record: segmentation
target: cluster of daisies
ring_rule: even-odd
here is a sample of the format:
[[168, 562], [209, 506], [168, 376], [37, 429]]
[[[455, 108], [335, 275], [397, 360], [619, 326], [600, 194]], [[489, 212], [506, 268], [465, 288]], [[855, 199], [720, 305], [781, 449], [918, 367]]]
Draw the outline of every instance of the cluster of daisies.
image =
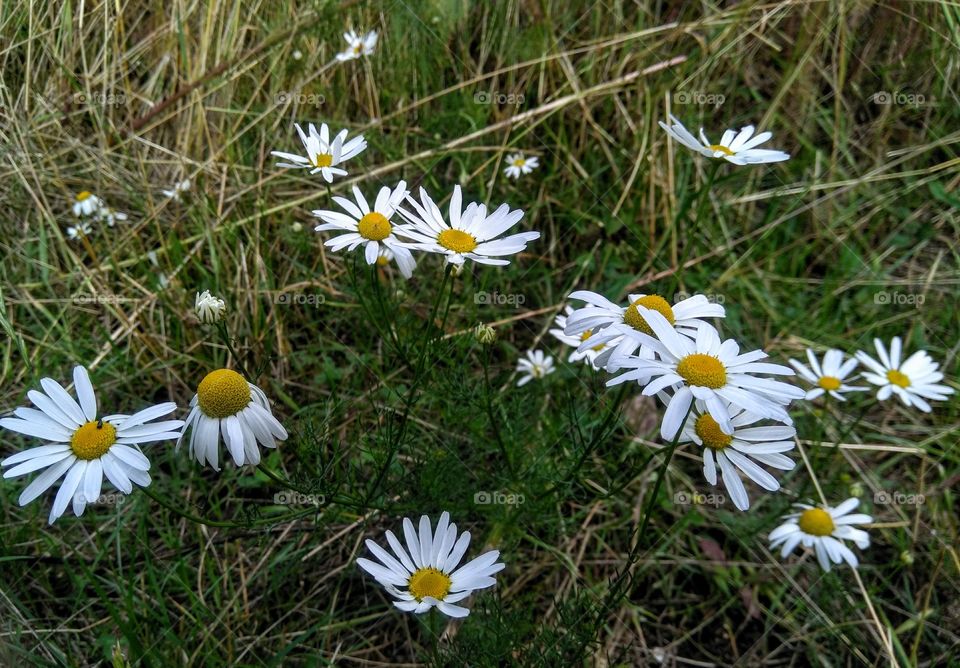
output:
[[[67, 226], [66, 233], [68, 239], [75, 240], [90, 236], [94, 231], [94, 224], [106, 223], [108, 227], [113, 227], [116, 223], [127, 221], [129, 217], [126, 213], [118, 211], [108, 206], [102, 198], [88, 191], [83, 191], [76, 194], [72, 207], [73, 214], [77, 219], [74, 225]], [[171, 200], [179, 200], [182, 193], [190, 191], [190, 179], [185, 179], [174, 183], [171, 189], [160, 191], [164, 197]]]

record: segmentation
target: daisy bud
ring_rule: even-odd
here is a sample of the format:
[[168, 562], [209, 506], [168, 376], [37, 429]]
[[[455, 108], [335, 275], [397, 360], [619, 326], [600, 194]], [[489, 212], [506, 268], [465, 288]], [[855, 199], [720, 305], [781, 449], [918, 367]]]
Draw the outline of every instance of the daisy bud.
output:
[[195, 301], [195, 311], [199, 319], [202, 323], [209, 324], [215, 323], [221, 320], [226, 309], [224, 300], [212, 295], [208, 289], [201, 293], [197, 293]]
[[496, 339], [496, 331], [490, 326], [483, 323], [478, 323], [474, 331], [476, 339], [483, 345], [492, 344]]

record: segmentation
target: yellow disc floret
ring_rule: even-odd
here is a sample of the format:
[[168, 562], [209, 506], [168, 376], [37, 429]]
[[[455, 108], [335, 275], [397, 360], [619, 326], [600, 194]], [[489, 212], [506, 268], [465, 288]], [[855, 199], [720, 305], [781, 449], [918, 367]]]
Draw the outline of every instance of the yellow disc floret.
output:
[[889, 370], [886, 375], [888, 380], [893, 384], [903, 388], [909, 387], [911, 383], [908, 376], [897, 370]]
[[832, 376], [823, 376], [818, 379], [818, 384], [823, 390], [834, 391], [840, 388], [842, 383], [840, 379]]
[[418, 570], [410, 576], [408, 583], [409, 593], [415, 597], [417, 601], [421, 601], [426, 597], [442, 600], [448, 594], [451, 584], [451, 580], [449, 576], [434, 567], [426, 567]]
[[333, 156], [328, 153], [320, 153], [315, 156], [314, 161], [314, 166], [318, 168], [331, 167], [333, 160]]
[[718, 152], [722, 153], [727, 156], [731, 156], [735, 154], [732, 150], [727, 147], [717, 144], [715, 144], [708, 147], [711, 151]]
[[645, 333], [651, 336], [655, 335], [653, 330], [640, 314], [638, 306], [659, 312], [672, 326], [675, 322], [675, 316], [669, 303], [663, 298], [657, 295], [648, 295], [635, 300], [625, 311], [623, 317], [624, 322], [637, 330]]
[[723, 388], [726, 383], [726, 371], [724, 366], [718, 358], [706, 354], [694, 353], [683, 358], [677, 366], [677, 373], [691, 385], [700, 386], [715, 389]]
[[84, 201], [92, 196], [92, 193], [89, 191], [82, 191], [76, 195], [76, 201], [80, 202]]
[[711, 415], [707, 414], [703, 414], [697, 420], [695, 424], [695, 431], [702, 441], [704, 446], [716, 450], [721, 450], [729, 446], [732, 441], [732, 436], [724, 433], [721, 429], [719, 425]]
[[211, 372], [205, 376], [199, 385], [197, 392], [199, 405], [205, 415], [216, 418], [224, 418], [237, 414], [250, 403], [251, 399], [250, 387], [241, 374], [228, 369], [220, 369]]
[[440, 245], [449, 250], [459, 253], [467, 253], [472, 251], [476, 248], [477, 244], [475, 237], [468, 233], [455, 229], [446, 229], [438, 235], [437, 240]]
[[358, 221], [358, 233], [363, 237], [370, 240], [377, 241], [383, 240], [391, 234], [392, 226], [384, 215], [374, 211], [366, 214]]
[[93, 460], [98, 459], [105, 454], [116, 441], [116, 429], [111, 423], [100, 420], [86, 422], [75, 431], [70, 442], [71, 449], [78, 459], [85, 460]]
[[835, 528], [834, 520], [827, 511], [819, 508], [814, 508], [804, 511], [799, 517], [798, 522], [800, 529], [807, 534], [817, 536], [826, 536], [831, 535]]

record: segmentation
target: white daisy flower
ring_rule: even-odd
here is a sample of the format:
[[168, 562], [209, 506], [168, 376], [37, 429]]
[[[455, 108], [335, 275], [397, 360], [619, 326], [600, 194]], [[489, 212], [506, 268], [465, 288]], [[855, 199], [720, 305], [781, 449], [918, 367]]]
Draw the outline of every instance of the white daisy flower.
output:
[[749, 427], [761, 418], [747, 412], [727, 407], [731, 415], [732, 434], [723, 433], [719, 425], [707, 411], [704, 401], [696, 401], [694, 410], [682, 429], [679, 442], [693, 442], [703, 447], [704, 476], [711, 485], [716, 485], [718, 466], [725, 487], [735, 506], [742, 511], [749, 509], [750, 499], [739, 475], [739, 471], [768, 491], [777, 491], [781, 486], [776, 478], [758, 465], [758, 463], [782, 470], [792, 470], [796, 463], [783, 453], [795, 448], [796, 429], [784, 425]]
[[507, 157], [507, 166], [504, 170], [505, 175], [513, 179], [517, 179], [522, 175], [528, 174], [538, 167], [539, 162], [537, 157], [525, 157], [523, 153], [515, 153]]
[[843, 382], [856, 367], [859, 362], [854, 357], [844, 361], [842, 352], [835, 349], [828, 350], [824, 355], [822, 366], [815, 354], [810, 348], [806, 352], [810, 367], [796, 360], [790, 358], [788, 361], [804, 379], [817, 386], [806, 392], [806, 400], [814, 400], [827, 392], [835, 400], [844, 401], [843, 393], [868, 390], [868, 387], [847, 385]]
[[210, 324], [215, 323], [221, 320], [226, 309], [225, 303], [223, 299], [213, 296], [209, 290], [205, 290], [201, 293], [196, 293], [195, 304], [195, 312], [201, 323]]
[[73, 214], [78, 217], [83, 216], [92, 216], [97, 213], [103, 205], [103, 201], [100, 198], [88, 191], [82, 191], [76, 195], [75, 201], [73, 205]]
[[55, 380], [46, 377], [41, 380], [43, 391], [29, 390], [28, 397], [37, 408], [20, 407], [13, 412], [16, 417], [0, 418], [0, 427], [49, 442], [44, 445], [17, 453], [0, 462], [0, 468], [13, 467], [4, 471], [3, 478], [11, 478], [44, 469], [20, 494], [19, 503], [22, 507], [37, 498], [63, 477], [49, 516], [50, 525], [62, 515], [71, 501], [74, 514], [80, 517], [88, 504], [100, 498], [104, 475], [121, 493], [131, 494], [134, 484], [145, 487], [150, 484], [149, 461], [139, 448], [140, 444], [178, 438], [184, 423], [179, 420], [149, 422], [176, 410], [176, 405], [170, 402], [148, 407], [132, 415], [117, 414], [99, 417], [96, 395], [85, 367], [76, 366], [73, 373], [76, 400]]
[[475, 591], [493, 586], [497, 582], [492, 576], [505, 568], [505, 563], [498, 562], [499, 550], [490, 551], [457, 568], [469, 545], [471, 533], [465, 532], [459, 535], [455, 524], [450, 524], [449, 512], [443, 512], [433, 534], [430, 520], [425, 514], [419, 520], [419, 536], [410, 518], [402, 520], [407, 550], [389, 529], [385, 535], [393, 554], [371, 540], [366, 540], [367, 547], [380, 563], [363, 558], [357, 560], [358, 566], [371, 575], [395, 598], [394, 605], [401, 610], [421, 614], [435, 607], [448, 616], [457, 618], [466, 617], [470, 609], [454, 604], [468, 597]]
[[851, 525], [872, 522], [872, 517], [865, 514], [850, 514], [859, 504], [858, 498], [850, 498], [834, 508], [826, 507], [820, 508], [802, 504], [796, 504], [803, 511], [785, 516], [785, 522], [770, 533], [769, 537], [771, 550], [781, 546], [781, 557], [784, 558], [794, 550], [798, 544], [806, 548], [814, 548], [819, 563], [824, 571], [830, 571], [831, 563], [840, 564], [843, 559], [853, 568], [858, 567], [858, 558], [842, 541], [851, 540], [862, 550], [867, 548], [870, 542], [868, 533]]
[[286, 440], [288, 433], [273, 415], [267, 397], [261, 389], [246, 380], [241, 374], [229, 369], [218, 369], [207, 374], [200, 383], [191, 403], [183, 433], [176, 443], [179, 447], [189, 428], [193, 429], [189, 443], [189, 453], [202, 465], [208, 463], [219, 472], [219, 446], [221, 435], [236, 465], [258, 465], [261, 459], [258, 443], [267, 448], [275, 448], [278, 441]]
[[[619, 361], [635, 353], [643, 359], [654, 359], [653, 350], [644, 347], [643, 340], [636, 335], [642, 333], [651, 336], [655, 334], [638, 310], [644, 308], [658, 311], [679, 333], [693, 338], [700, 324], [705, 322], [702, 318], [725, 317], [725, 310], [722, 305], [709, 302], [704, 295], [693, 295], [671, 306], [666, 299], [658, 295], [630, 294], [628, 307], [621, 307], [595, 292], [582, 290], [571, 293], [569, 298], [585, 301], [588, 305], [578, 309], [568, 317], [564, 333], [573, 336], [591, 332], [580, 344], [578, 351], [582, 352], [597, 346], [607, 346], [596, 360], [596, 365], [612, 372], [621, 369]], [[638, 377], [640, 384], [647, 382]]]
[[772, 133], [764, 132], [754, 136], [755, 126], [745, 126], [740, 131], [726, 130], [718, 144], [710, 144], [701, 127], [699, 140], [690, 133], [674, 116], [670, 115], [671, 127], [659, 120], [659, 125], [674, 139], [688, 148], [710, 158], [722, 158], [734, 164], [740, 165], [779, 162], [789, 159], [790, 155], [781, 151], [754, 148], [772, 138]]
[[336, 59], [341, 62], [355, 59], [373, 54], [378, 40], [378, 35], [376, 31], [370, 31], [364, 35], [359, 34], [353, 30], [351, 30], [342, 34], [347, 44], [346, 50], [336, 55]]
[[117, 211], [107, 206], [102, 206], [97, 213], [97, 218], [102, 221], [106, 222], [109, 227], [113, 227], [116, 222], [122, 222], [128, 220], [128, 215], [125, 213]]
[[552, 373], [555, 369], [552, 356], [547, 356], [543, 351], [537, 350], [529, 350], [526, 354], [526, 358], [520, 358], [517, 364], [516, 371], [521, 374], [521, 378], [516, 382], [518, 387], [522, 386], [535, 379], [540, 379]]
[[377, 267], [386, 267], [392, 262], [396, 262], [401, 273], [406, 278], [410, 278], [416, 266], [416, 259], [411, 255], [409, 263], [402, 266], [397, 259], [398, 256], [389, 248], [383, 247], [380, 251], [379, 255], [376, 261]]
[[81, 221], [75, 226], [68, 226], [66, 229], [66, 233], [69, 240], [76, 240], [83, 236], [89, 236], [92, 232], [92, 227], [90, 223], [86, 221]]
[[657, 340], [639, 332], [644, 344], [655, 351], [659, 359], [649, 360], [631, 356], [621, 361], [621, 367], [634, 369], [607, 381], [609, 386], [632, 380], [656, 377], [643, 388], [643, 394], [650, 396], [672, 387], [673, 394], [668, 401], [661, 426], [661, 437], [669, 442], [676, 435], [693, 400], [698, 399], [705, 402], [707, 410], [719, 425], [723, 433], [732, 435], [734, 430], [729, 409], [736, 408], [748, 411], [760, 418], [772, 419], [788, 424], [793, 424], [784, 407], [791, 401], [803, 398], [806, 392], [792, 385], [754, 374], [793, 375], [793, 370], [787, 366], [758, 362], [768, 356], [761, 350], [740, 354], [739, 345], [732, 338], [721, 342], [718, 332], [710, 324], [700, 323], [695, 341], [677, 332], [660, 312], [640, 307], [640, 313], [656, 334]]
[[927, 400], [946, 400], [949, 395], [954, 393], [954, 389], [938, 382], [945, 377], [939, 370], [939, 364], [932, 359], [926, 351], [917, 351], [901, 363], [902, 344], [900, 337], [895, 337], [891, 340], [889, 355], [880, 339], [874, 340], [879, 362], [864, 352], [859, 350], [855, 357], [871, 371], [863, 373], [863, 378], [869, 382], [880, 387], [876, 398], [883, 402], [895, 393], [908, 406], [915, 406], [925, 413], [932, 410]]
[[382, 187], [372, 209], [357, 187], [352, 188], [356, 204], [345, 198], [334, 196], [333, 200], [348, 214], [327, 210], [314, 210], [312, 214], [326, 222], [316, 226], [315, 231], [339, 230], [347, 233], [328, 239], [323, 245], [330, 247], [333, 252], [345, 248], [350, 252], [363, 244], [366, 264], [375, 264], [385, 251], [391, 251], [391, 258], [395, 258], [402, 275], [406, 278], [411, 277], [415, 264], [411, 251], [399, 241], [394, 233], [394, 225], [390, 222], [399, 205], [408, 194], [405, 181], [401, 181], [392, 191], [389, 187]]
[[162, 194], [169, 199], [176, 201], [180, 201], [180, 194], [187, 192], [191, 189], [191, 182], [189, 178], [181, 181], [175, 182], [170, 190], [162, 190]]
[[306, 157], [279, 151], [271, 151], [271, 155], [293, 162], [279, 162], [276, 166], [291, 168], [309, 168], [312, 174], [320, 173], [328, 183], [332, 183], [335, 176], [345, 176], [348, 172], [337, 166], [361, 153], [368, 146], [362, 134], [347, 141], [348, 130], [344, 129], [331, 141], [329, 129], [326, 123], [321, 124], [320, 132], [311, 122], [308, 127], [309, 134], [304, 133], [299, 124], [294, 124], [307, 153]]
[[398, 207], [399, 214], [411, 224], [397, 229], [397, 233], [415, 241], [406, 245], [412, 248], [445, 255], [448, 263], [458, 266], [463, 265], [467, 258], [481, 264], [496, 265], [506, 265], [510, 262], [498, 257], [516, 254], [524, 250], [528, 243], [541, 237], [539, 232], [524, 232], [501, 238], [496, 238], [518, 223], [523, 216], [522, 210], [511, 210], [506, 203], [488, 215], [485, 205], [472, 202], [461, 210], [462, 198], [461, 188], [458, 184], [454, 189], [449, 206], [449, 223], [445, 221], [440, 210], [424, 189], [420, 187], [420, 203], [408, 195], [407, 200], [416, 210], [412, 213]]
[[570, 305], [564, 307], [564, 313], [556, 316], [554, 321], [557, 327], [549, 330], [549, 333], [563, 343], [576, 349], [566, 358], [569, 363], [584, 361], [597, 370], [603, 367], [596, 362], [598, 356], [609, 347], [614, 348], [619, 342], [619, 337], [608, 342], [599, 344], [582, 351], [577, 350], [581, 344], [592, 335], [592, 330], [588, 329], [578, 336], [569, 335], [565, 333], [569, 316], [575, 311]]

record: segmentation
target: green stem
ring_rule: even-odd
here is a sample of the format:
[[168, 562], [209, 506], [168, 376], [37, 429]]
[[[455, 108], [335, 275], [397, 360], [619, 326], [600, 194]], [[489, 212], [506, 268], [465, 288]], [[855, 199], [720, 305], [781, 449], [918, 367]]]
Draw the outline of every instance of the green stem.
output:
[[492, 400], [493, 392], [489, 371], [490, 359], [490, 349], [493, 344], [481, 344], [483, 347], [483, 358], [482, 363], [484, 375], [484, 389], [486, 410], [491, 429], [502, 456], [514, 478], [516, 473], [507, 449], [501, 435], [498, 422], [495, 417]]

